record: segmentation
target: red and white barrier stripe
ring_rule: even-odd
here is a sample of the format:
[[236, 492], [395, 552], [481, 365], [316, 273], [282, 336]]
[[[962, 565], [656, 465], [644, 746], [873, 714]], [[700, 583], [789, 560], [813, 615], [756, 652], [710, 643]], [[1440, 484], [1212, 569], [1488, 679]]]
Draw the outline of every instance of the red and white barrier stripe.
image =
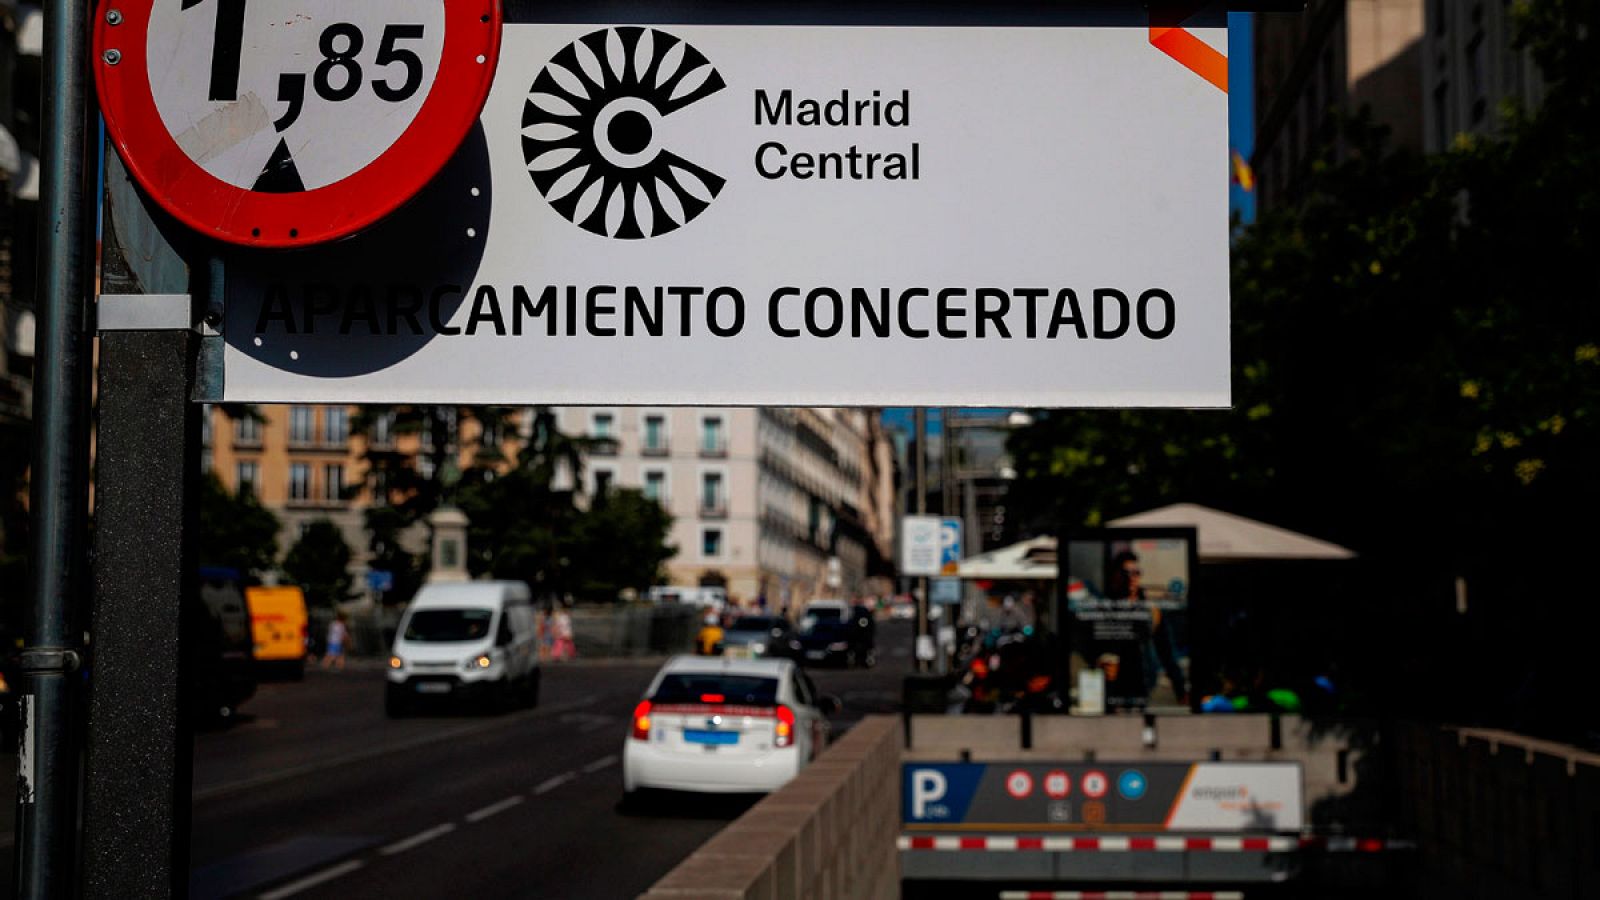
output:
[[1174, 891], [1001, 891], [999, 900], [1243, 900], [1243, 893], [1236, 891]]
[[1378, 853], [1382, 852], [1416, 850], [1415, 841], [1380, 838], [1344, 836], [1308, 836], [1300, 838], [1300, 847], [1305, 850], [1311, 850], [1330, 853]]
[[1201, 837], [1161, 836], [1148, 837], [1112, 836], [1087, 837], [1073, 836], [903, 836], [897, 841], [901, 850], [970, 851], [1117, 852], [1287, 852], [1299, 849], [1301, 845], [1299, 838], [1279, 836], [1248, 837], [1232, 836]]

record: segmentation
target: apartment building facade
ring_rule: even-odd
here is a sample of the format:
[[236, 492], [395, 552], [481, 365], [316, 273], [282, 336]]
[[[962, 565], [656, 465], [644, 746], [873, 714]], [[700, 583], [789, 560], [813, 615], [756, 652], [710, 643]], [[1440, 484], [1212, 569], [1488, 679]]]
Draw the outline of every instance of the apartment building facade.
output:
[[1425, 150], [1434, 153], [1449, 149], [1459, 135], [1494, 136], [1503, 120], [1501, 109], [1508, 101], [1528, 111], [1541, 104], [1545, 88], [1538, 67], [1527, 50], [1515, 47], [1512, 5], [1504, 0], [1427, 0], [1422, 59], [1425, 104], [1422, 111]]
[[614, 487], [636, 488], [662, 504], [674, 518], [670, 540], [678, 553], [667, 565], [672, 584], [693, 585], [706, 580], [724, 579], [731, 596], [777, 609], [793, 607], [819, 596], [856, 596], [887, 591], [886, 567], [893, 537], [893, 457], [874, 410], [829, 408], [573, 407], [558, 409], [558, 428], [604, 442], [585, 462], [583, 487], [588, 495]]
[[1295, 200], [1300, 180], [1314, 161], [1331, 148], [1336, 159], [1343, 151], [1334, 128], [1334, 114], [1369, 110], [1375, 122], [1389, 127], [1394, 146], [1423, 149], [1423, 0], [1311, 0], [1303, 13], [1256, 13], [1254, 25], [1256, 134], [1252, 161], [1261, 211]]

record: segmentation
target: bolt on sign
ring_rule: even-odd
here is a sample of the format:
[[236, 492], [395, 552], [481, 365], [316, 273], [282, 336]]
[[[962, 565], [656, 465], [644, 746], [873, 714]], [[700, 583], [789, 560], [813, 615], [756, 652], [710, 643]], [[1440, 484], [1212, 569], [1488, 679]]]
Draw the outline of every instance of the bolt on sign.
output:
[[761, 5], [712, 13], [624, 4], [606, 12], [638, 19], [603, 23], [577, 4], [503, 1], [458, 0], [139, 0], [97, 28], [97, 72], [115, 143], [153, 199], [195, 230], [229, 245], [223, 374], [207, 398], [235, 401], [1130, 406], [1225, 406], [1229, 403], [1226, 31], [1219, 13], [1165, 22], [1136, 4], [1083, 12], [1016, 3], [956, 12], [863, 6], [820, 13]]

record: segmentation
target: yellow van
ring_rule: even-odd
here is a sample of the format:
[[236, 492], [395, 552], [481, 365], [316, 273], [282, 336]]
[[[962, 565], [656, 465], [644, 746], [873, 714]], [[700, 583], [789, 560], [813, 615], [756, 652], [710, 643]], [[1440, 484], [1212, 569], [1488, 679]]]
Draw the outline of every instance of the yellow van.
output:
[[246, 588], [246, 598], [251, 614], [255, 659], [262, 672], [275, 672], [297, 680], [304, 677], [308, 615], [304, 594], [298, 586], [254, 586]]

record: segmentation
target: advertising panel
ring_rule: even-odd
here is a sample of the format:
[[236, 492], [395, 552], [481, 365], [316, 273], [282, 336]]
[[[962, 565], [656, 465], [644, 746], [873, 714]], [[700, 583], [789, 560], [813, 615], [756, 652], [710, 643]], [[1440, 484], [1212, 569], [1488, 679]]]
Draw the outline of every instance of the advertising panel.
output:
[[1305, 825], [1302, 774], [1299, 763], [1166, 762], [1028, 763], [903, 763], [902, 768], [902, 820], [908, 832], [954, 828], [963, 831], [1082, 831], [1297, 832]]
[[1197, 540], [1193, 529], [1107, 529], [1091, 532], [1069, 533], [1062, 543], [1062, 577], [1058, 580], [1063, 631], [1080, 665], [1103, 672], [1105, 708], [1109, 711], [1141, 710], [1153, 707], [1186, 708], [1191, 705], [1190, 659], [1187, 627], [1196, 565]]

